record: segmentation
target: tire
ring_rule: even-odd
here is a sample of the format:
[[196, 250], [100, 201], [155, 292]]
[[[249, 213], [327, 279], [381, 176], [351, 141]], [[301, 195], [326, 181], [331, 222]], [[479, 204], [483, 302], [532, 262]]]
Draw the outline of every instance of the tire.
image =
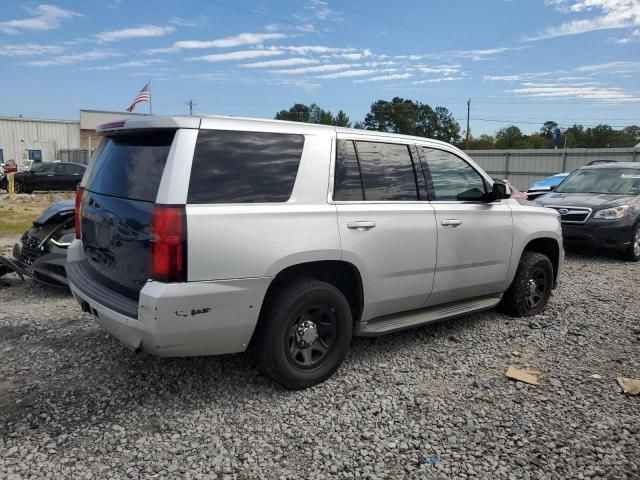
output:
[[623, 257], [627, 260], [635, 262], [640, 261], [640, 222], [635, 226], [632, 238], [631, 243], [623, 253]]
[[522, 256], [513, 282], [505, 293], [499, 307], [503, 312], [515, 317], [522, 317], [536, 315], [540, 313], [545, 309], [551, 294], [554, 281], [553, 272], [553, 266], [550, 260], [546, 255], [535, 252], [525, 251]]
[[14, 192], [17, 194], [22, 193], [24, 192], [24, 188], [22, 184], [19, 182], [15, 182], [14, 185]]
[[252, 352], [258, 369], [286, 388], [293, 390], [308, 388], [325, 380], [335, 373], [347, 355], [351, 341], [353, 324], [350, 306], [343, 294], [331, 284], [313, 279], [301, 278], [289, 283], [284, 284], [265, 301], [251, 346]]

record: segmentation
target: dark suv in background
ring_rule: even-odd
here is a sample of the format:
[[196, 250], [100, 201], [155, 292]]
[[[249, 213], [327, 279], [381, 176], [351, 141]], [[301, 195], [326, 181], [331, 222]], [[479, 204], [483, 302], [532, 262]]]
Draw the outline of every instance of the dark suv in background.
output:
[[540, 205], [556, 209], [561, 216], [563, 235], [565, 245], [582, 245], [588, 247], [616, 250], [622, 252], [627, 259], [634, 261], [640, 260], [640, 163], [622, 162], [602, 163], [583, 167], [571, 173], [553, 192], [540, 197], [535, 201]]
[[[16, 193], [31, 193], [32, 191], [63, 190], [75, 190], [77, 186], [80, 182], [85, 172], [86, 166], [81, 164], [62, 162], [44, 162], [40, 163], [34, 163], [31, 170], [15, 173], [15, 189]], [[8, 184], [7, 176], [4, 174], [0, 180], [0, 188], [7, 190]]]

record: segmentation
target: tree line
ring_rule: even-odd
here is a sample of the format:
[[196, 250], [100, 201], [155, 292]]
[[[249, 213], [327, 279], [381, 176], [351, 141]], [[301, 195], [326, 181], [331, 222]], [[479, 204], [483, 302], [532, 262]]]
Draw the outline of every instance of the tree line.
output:
[[[363, 121], [352, 122], [343, 110], [339, 110], [335, 115], [330, 111], [323, 109], [316, 104], [296, 104], [287, 110], [282, 110], [275, 115], [275, 119], [355, 128], [426, 137], [449, 142], [461, 148], [470, 150], [489, 149], [532, 149], [560, 147], [578, 148], [632, 147], [640, 143], [640, 127], [633, 125], [618, 130], [604, 123], [590, 128], [579, 124], [560, 130], [556, 121], [546, 121], [537, 132], [526, 134], [517, 126], [511, 125], [498, 130], [494, 135], [483, 134], [477, 137], [470, 134], [467, 143], [466, 134], [447, 108], [440, 106], [433, 108], [430, 105], [409, 99], [394, 97], [391, 101], [379, 100], [371, 104], [370, 109]], [[559, 128], [558, 138], [556, 132]]]

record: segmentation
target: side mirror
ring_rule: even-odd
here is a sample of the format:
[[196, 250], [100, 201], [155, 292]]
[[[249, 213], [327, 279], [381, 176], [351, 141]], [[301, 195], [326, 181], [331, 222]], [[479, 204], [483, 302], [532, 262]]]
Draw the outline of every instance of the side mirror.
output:
[[507, 184], [500, 182], [496, 181], [493, 185], [491, 192], [487, 196], [488, 202], [492, 202], [498, 200], [511, 198], [511, 192]]

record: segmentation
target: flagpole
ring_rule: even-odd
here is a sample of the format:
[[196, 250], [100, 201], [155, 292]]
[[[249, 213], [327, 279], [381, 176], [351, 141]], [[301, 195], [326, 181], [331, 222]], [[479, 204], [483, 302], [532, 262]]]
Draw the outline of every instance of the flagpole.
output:
[[151, 80], [150, 78], [148, 82], [149, 100], [149, 105], [150, 113], [152, 116], [152, 106], [151, 89]]

